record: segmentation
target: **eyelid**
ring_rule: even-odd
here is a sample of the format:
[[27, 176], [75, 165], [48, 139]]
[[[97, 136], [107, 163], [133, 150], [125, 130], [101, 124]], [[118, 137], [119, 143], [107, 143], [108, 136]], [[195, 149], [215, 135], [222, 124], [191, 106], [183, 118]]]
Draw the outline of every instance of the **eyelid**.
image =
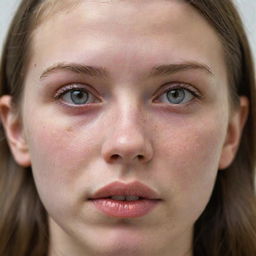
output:
[[[153, 98], [157, 98], [159, 97], [164, 93], [168, 92], [169, 90], [176, 89], [185, 89], [189, 91], [195, 97], [199, 99], [203, 98], [203, 96], [200, 91], [193, 86], [187, 83], [179, 82], [168, 82], [170, 83], [166, 83], [160, 88], [160, 92], [158, 92], [156, 97]], [[71, 83], [73, 84], [68, 84], [63, 86], [59, 89], [57, 91], [53, 97], [58, 99], [66, 93], [73, 90], [78, 89], [83, 90], [88, 93], [99, 99], [100, 98], [98, 95], [97, 91], [90, 86], [85, 84], [79, 83]], [[93, 93], [91, 92], [92, 90], [93, 92]], [[97, 96], [94, 95], [96, 94]]]
[[187, 83], [179, 82], [169, 82], [171, 83], [166, 83], [160, 88], [160, 92], [158, 94], [157, 92], [157, 97], [158, 97], [164, 93], [168, 92], [169, 90], [176, 89], [185, 89], [189, 91], [194, 96], [199, 99], [201, 99], [203, 97], [200, 91], [193, 86]]
[[[86, 84], [80, 83], [70, 83], [59, 88], [54, 95], [54, 99], [63, 105], [78, 109], [84, 108], [85, 107], [87, 108], [93, 104], [98, 103], [100, 103], [102, 99], [101, 98], [96, 90], [92, 87]], [[83, 104], [76, 104], [71, 103], [64, 99], [65, 95], [72, 92], [72, 91], [76, 91], [74, 90], [84, 91], [82, 92], [87, 93], [90, 100], [87, 102]]]
[[[54, 96], [54, 98], [59, 98], [63, 95], [68, 92], [76, 89], [83, 90], [88, 93], [94, 95], [94, 94], [98, 95], [98, 94], [95, 89], [94, 89], [90, 86], [83, 84], [78, 83], [74, 83], [72, 84], [68, 84], [64, 86], [63, 86], [57, 90]], [[96, 97], [95, 95], [94, 97]], [[92, 91], [94, 92], [91, 92]]]

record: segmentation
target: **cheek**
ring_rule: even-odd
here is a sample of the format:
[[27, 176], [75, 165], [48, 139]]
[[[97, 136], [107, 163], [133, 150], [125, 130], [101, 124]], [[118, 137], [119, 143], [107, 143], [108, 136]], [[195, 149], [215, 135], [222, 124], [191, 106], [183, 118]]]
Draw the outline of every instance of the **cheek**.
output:
[[185, 179], [198, 174], [202, 172], [206, 174], [208, 169], [214, 168], [218, 167], [218, 162], [221, 152], [223, 141], [222, 131], [217, 127], [211, 127], [209, 123], [209, 127], [202, 127], [199, 125], [189, 128], [189, 126], [182, 128], [178, 129], [174, 136], [169, 139], [169, 143], [163, 144], [169, 154], [169, 158], [167, 159], [172, 159], [174, 161], [172, 166], [175, 170], [178, 169], [180, 170], [177, 177], [181, 179]]
[[204, 123], [193, 120], [188, 120], [182, 124], [178, 121], [176, 123], [178, 127], [174, 126], [168, 131], [164, 126], [160, 127], [162, 131], [162, 135], [159, 139], [157, 154], [156, 156], [158, 159], [152, 169], [159, 170], [153, 179], [159, 182], [164, 182], [165, 195], [172, 203], [169, 210], [174, 212], [178, 209], [177, 215], [181, 215], [185, 218], [177, 218], [180, 219], [192, 219], [194, 222], [204, 209], [210, 198], [218, 170], [218, 166], [226, 133], [226, 123], [223, 119], [208, 118], [204, 118]]
[[[90, 128], [85, 125], [78, 129], [73, 126], [68, 125], [66, 121], [61, 119], [51, 120], [44, 119], [44, 125], [37, 125], [38, 122], [29, 122], [29, 146], [31, 157], [33, 174], [38, 191], [41, 198], [47, 209], [63, 208], [73, 205], [76, 200], [75, 195], [79, 194], [78, 190], [81, 185], [79, 187], [79, 181], [83, 179], [83, 175], [94, 161], [98, 145], [99, 131]], [[62, 203], [56, 205], [56, 202], [62, 202]]]

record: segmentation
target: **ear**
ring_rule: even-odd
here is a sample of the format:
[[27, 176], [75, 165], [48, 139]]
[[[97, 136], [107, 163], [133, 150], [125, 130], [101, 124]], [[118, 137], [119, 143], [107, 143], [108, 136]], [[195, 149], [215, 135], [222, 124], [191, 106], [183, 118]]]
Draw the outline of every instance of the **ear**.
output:
[[220, 160], [219, 165], [219, 170], [224, 169], [228, 167], [232, 162], [235, 157], [237, 151], [240, 143], [240, 140], [244, 126], [247, 120], [249, 109], [249, 101], [247, 97], [241, 96], [240, 99], [240, 106], [231, 113], [231, 115], [228, 126], [225, 143], [224, 143]]
[[14, 110], [12, 106], [12, 97], [8, 95], [7, 95], [0, 97], [0, 118], [2, 122], [2, 124], [4, 128], [8, 143], [14, 158], [18, 164], [24, 167], [29, 167], [31, 164], [29, 152], [28, 147], [25, 140], [20, 119], [17, 114]]

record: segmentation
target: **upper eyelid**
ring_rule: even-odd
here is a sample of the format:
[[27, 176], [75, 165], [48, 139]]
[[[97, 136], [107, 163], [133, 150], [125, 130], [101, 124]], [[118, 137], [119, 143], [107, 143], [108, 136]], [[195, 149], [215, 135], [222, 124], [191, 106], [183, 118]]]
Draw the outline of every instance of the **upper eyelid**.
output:
[[56, 98], [57, 98], [68, 92], [76, 89], [81, 90], [83, 90], [90, 94], [94, 95], [94, 94], [98, 95], [98, 94], [95, 89], [94, 89], [90, 86], [86, 84], [78, 83], [72, 83], [63, 86], [57, 90], [54, 96]]
[[185, 89], [189, 91], [194, 95], [200, 98], [202, 98], [202, 94], [200, 90], [195, 88], [193, 85], [187, 83], [179, 82], [168, 82], [170, 83], [166, 83], [162, 86], [157, 94], [159, 96], [163, 93], [165, 93], [169, 91], [169, 90], [176, 89]]
[[[100, 97], [96, 96], [95, 97], [95, 93], [92, 93], [90, 88], [89, 90], [88, 87], [91, 88], [91, 86], [86, 86], [80, 83], [75, 83], [73, 84], [69, 84], [65, 86], [65, 85], [58, 89], [54, 96], [55, 100], [63, 102], [62, 103], [62, 104], [70, 107], [77, 108], [90, 105], [91, 103], [100, 102]], [[79, 90], [84, 92], [88, 94], [88, 99], [92, 100], [94, 102], [87, 102], [83, 104], [74, 104], [66, 102], [65, 102], [64, 98], [66, 94], [77, 90]]]
[[[159, 97], [162, 94], [172, 89], [177, 89], [181, 88], [186, 89], [196, 96], [198, 97], [202, 97], [202, 95], [200, 91], [190, 84], [189, 83], [179, 82], [169, 82], [165, 83], [157, 89], [158, 90], [154, 93], [155, 97]], [[96, 98], [96, 96], [100, 98], [99, 93], [91, 86], [87, 84], [81, 83], [69, 83], [71, 84], [67, 84], [58, 89], [54, 96], [56, 97], [56, 98], [61, 96], [65, 93], [72, 90], [73, 89], [77, 89], [84, 90], [88, 93], [93, 94]]]

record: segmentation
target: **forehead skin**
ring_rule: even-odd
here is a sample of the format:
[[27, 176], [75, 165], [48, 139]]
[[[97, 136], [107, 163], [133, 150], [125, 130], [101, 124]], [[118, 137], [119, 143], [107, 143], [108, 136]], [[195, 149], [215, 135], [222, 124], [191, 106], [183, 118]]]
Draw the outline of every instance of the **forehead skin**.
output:
[[53, 15], [58, 13], [67, 11], [67, 10], [75, 7], [79, 5], [80, 2], [81, 4], [81, 0], [64, 0], [60, 1], [54, 0], [46, 0], [42, 2], [36, 10], [34, 14], [32, 27], [35, 28], [42, 24], [44, 21], [50, 19]]
[[[167, 0], [128, 0], [122, 1], [118, 0], [112, 1], [107, 0], [103, 1], [74, 1], [67, 0], [61, 1], [50, 1], [42, 8], [43, 12], [39, 15], [41, 22], [34, 31], [32, 45], [32, 63], [44, 61], [46, 66], [52, 64], [57, 61], [76, 61], [75, 52], [79, 52], [80, 60], [93, 61], [89, 56], [91, 51], [84, 53], [77, 51], [86, 44], [87, 49], [95, 52], [100, 48], [105, 48], [111, 52], [110, 45], [117, 50], [120, 49], [119, 58], [127, 58], [128, 53], [136, 62], [136, 56], [139, 60], [141, 53], [149, 52], [154, 60], [155, 64], [165, 62], [179, 62], [185, 60], [195, 60], [207, 64], [216, 75], [221, 79], [221, 83], [227, 84], [226, 70], [223, 70], [224, 60], [224, 56], [221, 43], [216, 32], [200, 14], [189, 4], [184, 1]], [[53, 34], [58, 38], [59, 43], [52, 45], [49, 50], [49, 42], [51, 42]], [[108, 45], [103, 46], [104, 42], [96, 39], [103, 36], [108, 41]], [[157, 48], [159, 41], [166, 41], [166, 47]], [[47, 49], [48, 54], [46, 56], [40, 49]], [[140, 45], [144, 40], [148, 40], [149, 44]], [[172, 43], [170, 35], [173, 35], [175, 43]], [[69, 60], [72, 56], [71, 51], [74, 51], [73, 60]], [[80, 5], [83, 5], [82, 11], [78, 11]], [[72, 40], [74, 34], [76, 34], [76, 41]], [[65, 57], [66, 48], [70, 50]], [[213, 64], [223, 62], [223, 65], [215, 65]], [[87, 42], [85, 42], [85, 34], [87, 38]], [[125, 47], [125, 51], [120, 51]]]

